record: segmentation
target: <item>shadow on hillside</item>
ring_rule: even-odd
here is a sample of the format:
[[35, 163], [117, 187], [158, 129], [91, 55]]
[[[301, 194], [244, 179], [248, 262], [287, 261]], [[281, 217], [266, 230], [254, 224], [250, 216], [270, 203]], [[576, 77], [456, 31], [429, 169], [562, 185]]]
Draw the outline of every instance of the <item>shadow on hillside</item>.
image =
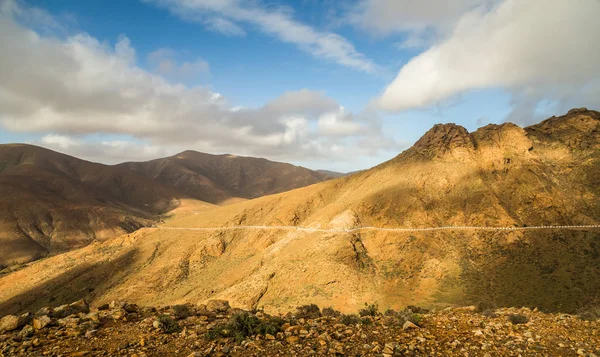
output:
[[130, 250], [112, 260], [99, 262], [94, 264], [81, 264], [42, 284], [30, 290], [12, 298], [4, 302], [0, 302], [0, 309], [2, 315], [19, 313], [28, 311], [33, 312], [44, 306], [54, 307], [81, 299], [86, 299], [87, 303], [92, 303], [96, 298], [109, 290], [118, 283], [118, 276], [129, 268], [135, 260], [136, 250]]
[[481, 251], [474, 254], [465, 255], [462, 266], [463, 272], [462, 279], [466, 289], [467, 303], [474, 304], [484, 301], [493, 303], [500, 307], [536, 307], [543, 311], [554, 312], [576, 313], [580, 309], [596, 304], [600, 291], [600, 232], [571, 232], [550, 233], [534, 232], [527, 232], [522, 239], [506, 245], [498, 244], [501, 239], [489, 239]]

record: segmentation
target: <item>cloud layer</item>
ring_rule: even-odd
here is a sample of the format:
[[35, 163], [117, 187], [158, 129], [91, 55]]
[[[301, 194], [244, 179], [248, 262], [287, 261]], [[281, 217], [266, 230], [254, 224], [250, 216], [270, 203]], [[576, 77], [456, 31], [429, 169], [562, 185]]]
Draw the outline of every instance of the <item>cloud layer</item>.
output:
[[598, 64], [600, 60], [600, 24], [600, 2], [596, 0], [557, 1], [535, 0], [505, 0], [491, 8], [481, 6], [465, 13], [458, 21], [448, 37], [411, 60], [401, 70], [397, 77], [386, 89], [377, 102], [380, 108], [391, 111], [397, 111], [433, 105], [468, 90], [486, 88], [503, 88], [514, 94], [515, 113], [527, 106], [529, 114], [542, 99], [568, 104], [580, 102], [600, 105], [600, 99], [591, 100], [594, 93], [598, 94]]
[[350, 41], [335, 33], [319, 31], [294, 19], [292, 9], [285, 7], [264, 7], [257, 1], [227, 0], [143, 0], [147, 2], [168, 9], [173, 13], [185, 19], [202, 23], [210, 30], [217, 31], [229, 36], [244, 36], [245, 32], [242, 26], [247, 25], [256, 27], [263, 33], [274, 37], [285, 43], [294, 44], [304, 51], [318, 58], [322, 58], [351, 68], [370, 73], [378, 69], [377, 65], [363, 54], [357, 51]]
[[[136, 52], [127, 37], [120, 37], [114, 46], [107, 45], [86, 34], [79, 34], [62, 39], [43, 36], [15, 21], [13, 11], [6, 11], [0, 17], [0, 47], [4, 50], [0, 60], [0, 126], [6, 131], [36, 133], [43, 135], [42, 144], [107, 161], [120, 161], [112, 158], [147, 159], [149, 155], [173, 153], [186, 149], [217, 153], [222, 152], [268, 157], [283, 160], [334, 160], [355, 156], [375, 154], [380, 150], [399, 150], [397, 143], [384, 136], [377, 121], [347, 112], [333, 99], [323, 93], [305, 89], [287, 92], [258, 108], [235, 108], [222, 95], [202, 87], [190, 87], [172, 82], [159, 75], [144, 70], [136, 65]], [[96, 134], [121, 136], [128, 139], [90, 141], [85, 138]], [[172, 57], [168, 51], [154, 54], [158, 64]], [[187, 70], [185, 63], [164, 69], [182, 72]], [[370, 145], [361, 152], [360, 142], [375, 141], [377, 146]]]

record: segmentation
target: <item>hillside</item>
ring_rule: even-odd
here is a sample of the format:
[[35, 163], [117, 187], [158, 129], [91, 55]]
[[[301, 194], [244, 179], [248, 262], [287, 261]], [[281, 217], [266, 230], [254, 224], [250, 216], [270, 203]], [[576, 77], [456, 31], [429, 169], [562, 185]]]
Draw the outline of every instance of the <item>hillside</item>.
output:
[[597, 303], [600, 292], [600, 231], [594, 229], [511, 231], [354, 232], [313, 232], [286, 230], [247, 230], [203, 231], [192, 228], [246, 225], [292, 225], [317, 228], [466, 226], [517, 227], [528, 225], [594, 225], [600, 223], [600, 112], [578, 109], [524, 129], [513, 124], [489, 125], [471, 133], [454, 124], [436, 125], [412, 147], [386, 163], [351, 176], [171, 220], [162, 227], [145, 229], [32, 264], [27, 268], [0, 278], [0, 310], [12, 312], [65, 303], [84, 297], [96, 304], [122, 298], [146, 305], [164, 305], [218, 298], [230, 300], [233, 306], [248, 308], [264, 307], [269, 312], [287, 311], [307, 302], [333, 306], [345, 312], [355, 311], [366, 302], [377, 302], [382, 310], [414, 304], [437, 307], [488, 302], [500, 306], [526, 306], [547, 311], [574, 312]]
[[168, 158], [142, 163], [129, 163], [111, 166], [89, 162], [39, 147], [19, 144], [0, 145], [0, 242], [0, 266], [31, 261], [51, 253], [85, 245], [97, 239], [102, 240], [155, 224], [161, 215], [178, 206], [182, 200], [194, 199], [214, 203], [247, 199], [316, 183], [329, 178], [317, 172], [287, 164], [252, 158], [236, 158], [229, 156], [216, 156], [192, 152], [187, 152]]
[[134, 162], [117, 165], [117, 167], [126, 169], [146, 178], [176, 189], [189, 197], [215, 204], [221, 204], [229, 200], [237, 198], [250, 199], [262, 196], [286, 191], [320, 182], [334, 177], [330, 175], [285, 163], [274, 162], [265, 159], [230, 155], [213, 155], [192, 151], [186, 151], [174, 156], [145, 162]]

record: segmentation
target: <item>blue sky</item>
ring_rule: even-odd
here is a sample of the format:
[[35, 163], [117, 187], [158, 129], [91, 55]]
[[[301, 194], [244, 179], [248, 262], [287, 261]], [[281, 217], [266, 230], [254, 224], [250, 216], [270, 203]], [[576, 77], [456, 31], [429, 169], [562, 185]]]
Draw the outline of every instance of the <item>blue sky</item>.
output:
[[[0, 43], [7, 52], [0, 61], [0, 142], [28, 142], [95, 161], [108, 163], [155, 158], [187, 149], [208, 152], [260, 156], [310, 167], [346, 171], [366, 168], [396, 156], [436, 123], [455, 122], [471, 131], [482, 125], [512, 121], [524, 126], [577, 106], [597, 106], [600, 90], [598, 70], [600, 29], [595, 20], [600, 13], [598, 2], [591, 0], [562, 1], [460, 0], [447, 5], [431, 0], [417, 2], [405, 0], [360, 0], [345, 2], [325, 0], [282, 1], [240, 0], [145, 0], [141, 1], [69, 0], [0, 0]], [[534, 15], [542, 7], [546, 15], [542, 21]], [[558, 25], [568, 22], [576, 24], [567, 28]]]

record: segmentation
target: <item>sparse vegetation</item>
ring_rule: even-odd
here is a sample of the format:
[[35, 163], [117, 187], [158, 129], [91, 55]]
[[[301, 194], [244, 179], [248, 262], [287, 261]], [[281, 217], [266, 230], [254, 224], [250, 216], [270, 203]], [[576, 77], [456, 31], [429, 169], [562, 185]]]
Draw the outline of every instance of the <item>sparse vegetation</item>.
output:
[[494, 318], [498, 315], [494, 312], [497, 308], [496, 304], [492, 302], [488, 301], [482, 301], [477, 304], [475, 311], [487, 317]]
[[372, 304], [369, 304], [365, 303], [365, 307], [359, 311], [359, 315], [362, 317], [369, 316], [375, 316], [379, 315], [378, 305], [376, 303]]
[[522, 314], [509, 314], [508, 317], [509, 321], [513, 324], [515, 325], [520, 324], [525, 324], [529, 322], [529, 321], [528, 317]]
[[321, 317], [321, 313], [320, 309], [317, 305], [313, 304], [309, 304], [311, 305], [304, 305], [297, 308], [296, 315], [297, 318], [313, 319], [316, 318]]
[[207, 334], [207, 338], [211, 339], [224, 338], [232, 338], [239, 342], [242, 341], [248, 337], [260, 334], [264, 335], [269, 334], [274, 335], [281, 330], [281, 327], [286, 321], [277, 317], [269, 317], [263, 320], [260, 319], [248, 312], [244, 312], [233, 315], [227, 323], [220, 323], [208, 330]]
[[360, 320], [361, 324], [366, 325], [370, 325], [374, 322], [373, 321], [371, 318], [367, 317], [362, 317]]
[[581, 319], [587, 321], [595, 321], [599, 319], [600, 319], [600, 307], [591, 307], [580, 310], [577, 315]]
[[322, 309], [322, 316], [331, 317], [337, 317], [341, 316], [341, 312], [336, 310], [331, 307], [327, 307]]
[[418, 326], [423, 326], [424, 316], [422, 315], [430, 312], [426, 309], [421, 308], [414, 306], [410, 306], [401, 311], [396, 311], [392, 309], [385, 310], [384, 317], [385, 315], [384, 324], [391, 326], [401, 326], [407, 321], [411, 322]]
[[183, 319], [188, 317], [192, 315], [193, 314], [189, 306], [187, 305], [176, 305], [172, 307], [173, 309], [174, 316], [179, 319]]
[[358, 316], [351, 314], [343, 314], [341, 317], [340, 321], [342, 324], [349, 325], [353, 325], [357, 324], [361, 322]]
[[171, 316], [167, 315], [162, 315], [157, 319], [160, 323], [161, 328], [164, 333], [170, 334], [175, 333], [181, 331], [181, 327], [180, 326]]

